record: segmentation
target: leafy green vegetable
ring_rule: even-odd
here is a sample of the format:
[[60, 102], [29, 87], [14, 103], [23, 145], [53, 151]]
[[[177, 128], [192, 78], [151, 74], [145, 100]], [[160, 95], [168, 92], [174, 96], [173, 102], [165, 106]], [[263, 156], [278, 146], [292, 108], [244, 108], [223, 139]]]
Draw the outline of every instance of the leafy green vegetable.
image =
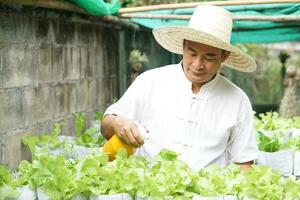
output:
[[13, 180], [13, 178], [10, 171], [6, 166], [2, 165], [0, 165], [0, 199], [5, 199], [14, 198], [18, 196], [18, 193], [11, 184]]
[[293, 200], [300, 199], [300, 192], [299, 194], [300, 188], [300, 180], [295, 180], [295, 178], [293, 177], [289, 177], [284, 181], [283, 186], [285, 192], [284, 197], [285, 200]]
[[6, 184], [10, 184], [12, 180], [12, 176], [9, 170], [6, 166], [2, 165], [0, 165], [0, 186], [2, 186]]
[[259, 118], [257, 117], [254, 118], [254, 123], [256, 130], [285, 130], [289, 129], [293, 127], [293, 121], [292, 119], [280, 117], [278, 112], [268, 112], [265, 114], [261, 113], [260, 115], [259, 113]]
[[105, 139], [100, 133], [100, 128], [95, 128], [91, 127], [93, 128], [86, 129], [84, 133], [75, 139], [76, 144], [88, 147], [92, 147], [103, 146], [106, 140]]
[[300, 116], [296, 116], [298, 117], [293, 117], [293, 127], [296, 128], [300, 129]]
[[95, 112], [94, 119], [97, 120], [102, 121], [102, 120], [104, 116], [105, 115], [101, 112]]
[[102, 195], [124, 193], [129, 193], [132, 197], [137, 196], [143, 198], [151, 197], [151, 199], [190, 199], [196, 195], [211, 197], [216, 196], [234, 195], [240, 198], [248, 197], [254, 199], [263, 200], [267, 199], [278, 200], [284, 199], [291, 200], [299, 199], [300, 181], [291, 178], [283, 178], [280, 174], [265, 166], [254, 166], [247, 171], [241, 171], [239, 166], [232, 164], [226, 167], [211, 166], [197, 171], [193, 170], [185, 163], [178, 159], [178, 154], [168, 150], [163, 150], [151, 160], [137, 156], [128, 156], [125, 150], [122, 149], [117, 153], [115, 161], [108, 162], [108, 157], [104, 152], [67, 160], [61, 156], [55, 157], [43, 154], [39, 154], [33, 157], [32, 164], [27, 161], [22, 161], [18, 168], [17, 172], [18, 176], [14, 179], [7, 168], [0, 165], [0, 199], [9, 198], [17, 194], [14, 188], [29, 184], [31, 188], [42, 188], [51, 199], [58, 200], [62, 199], [69, 200], [76, 195], [80, 194], [91, 195], [89, 194]]
[[283, 136], [279, 134], [271, 134], [270, 136], [266, 136], [265, 134], [260, 131], [258, 131], [257, 134], [257, 139], [259, 148], [261, 151], [270, 152], [275, 152], [279, 150], [281, 146], [280, 139]]
[[[86, 117], [85, 113], [74, 113], [72, 114], [75, 121], [75, 128], [76, 134], [75, 132], [76, 138], [75, 140], [76, 144], [88, 147], [96, 147], [103, 146], [106, 140], [105, 139], [100, 133], [100, 124], [99, 127], [93, 127], [86, 129], [85, 125], [85, 121]], [[102, 120], [103, 116], [104, 115], [100, 112], [96, 112], [94, 118], [100, 121]]]
[[75, 135], [78, 139], [80, 137], [83, 132], [85, 128], [85, 122], [86, 114], [81, 112], [79, 113], [72, 113], [75, 123]]
[[295, 136], [297, 137], [292, 137], [287, 140], [282, 146], [283, 149], [288, 149], [296, 151], [299, 151], [300, 149], [300, 136]]
[[197, 193], [198, 193], [202, 196], [210, 196], [233, 195], [238, 195], [242, 189], [240, 186], [244, 178], [244, 173], [240, 170], [239, 166], [235, 165], [232, 164], [225, 168], [222, 168], [218, 166], [213, 165], [207, 168], [199, 170], [199, 178], [197, 184]]
[[29, 184], [31, 188], [33, 188], [35, 187], [32, 182], [32, 180], [31, 178], [33, 177], [34, 173], [32, 166], [32, 164], [25, 160], [22, 160], [20, 164], [19, 165], [17, 172], [18, 176], [13, 182], [12, 184], [16, 187], [21, 187], [21, 186]]
[[282, 117], [276, 112], [269, 112], [265, 114], [259, 114], [260, 117], [254, 116], [254, 125], [257, 131], [256, 137], [260, 151], [275, 152], [279, 150], [285, 149], [300, 150], [300, 142], [299, 138], [295, 137], [291, 137], [292, 129], [300, 127], [300, 117], [286, 118]]
[[[37, 136], [23, 136], [22, 138], [22, 142], [23, 144], [28, 146], [32, 153], [35, 154], [37, 150], [37, 146], [41, 147], [42, 148], [51, 148], [53, 149], [58, 147], [63, 144], [64, 144], [64, 142], [59, 140], [57, 136], [61, 134], [62, 127], [62, 123], [55, 123], [50, 134], [44, 134]], [[44, 149], [44, 151], [48, 151], [46, 150]]]
[[284, 199], [284, 189], [281, 185], [285, 182], [283, 176], [282, 178], [279, 172], [277, 172], [273, 171], [270, 167], [262, 166], [253, 166], [251, 169], [245, 172], [245, 177], [242, 182], [241, 185], [240, 189], [242, 189], [239, 194], [239, 197], [247, 197], [259, 200], [264, 200], [269, 199], [276, 200], [280, 200]]
[[19, 194], [15, 189], [10, 186], [5, 184], [5, 185], [0, 186], [0, 198], [1, 200], [12, 199], [16, 198], [20, 195]]

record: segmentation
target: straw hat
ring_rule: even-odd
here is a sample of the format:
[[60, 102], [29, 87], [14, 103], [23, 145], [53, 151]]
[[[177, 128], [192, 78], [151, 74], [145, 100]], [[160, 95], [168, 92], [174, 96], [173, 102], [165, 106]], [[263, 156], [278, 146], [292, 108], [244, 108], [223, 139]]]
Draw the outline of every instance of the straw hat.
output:
[[184, 39], [204, 44], [225, 50], [231, 52], [227, 60], [223, 63], [225, 66], [233, 68], [240, 71], [247, 72], [251, 72], [256, 70], [256, 64], [253, 58], [252, 58], [238, 48], [230, 44], [230, 40], [232, 28], [232, 14], [226, 10], [220, 7], [208, 5], [199, 5], [195, 10], [189, 22], [188, 26], [166, 26], [153, 29], [153, 34], [157, 42], [163, 47], [169, 51], [178, 54], [183, 54], [183, 41]]

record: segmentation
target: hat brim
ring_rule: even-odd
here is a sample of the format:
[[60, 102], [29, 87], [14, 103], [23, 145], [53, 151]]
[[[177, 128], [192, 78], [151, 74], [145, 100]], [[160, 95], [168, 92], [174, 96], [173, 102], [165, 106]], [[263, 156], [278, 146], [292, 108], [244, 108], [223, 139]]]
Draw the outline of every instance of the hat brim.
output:
[[164, 26], [166, 27], [161, 27], [153, 29], [153, 34], [157, 42], [164, 48], [171, 52], [178, 54], [183, 54], [183, 41], [188, 40], [204, 44], [225, 50], [230, 52], [230, 55], [223, 64], [228, 67], [235, 69], [239, 71], [248, 72], [252, 72], [256, 70], [257, 66], [253, 58], [248, 55], [242, 51], [238, 48], [226, 42], [207, 33], [187, 27], [181, 26]]

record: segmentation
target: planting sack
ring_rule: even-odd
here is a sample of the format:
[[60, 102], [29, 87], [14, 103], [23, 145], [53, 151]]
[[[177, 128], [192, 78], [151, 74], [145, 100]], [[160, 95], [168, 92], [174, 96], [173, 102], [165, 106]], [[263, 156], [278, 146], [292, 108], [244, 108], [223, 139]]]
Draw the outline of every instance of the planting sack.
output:
[[122, 194], [105, 195], [92, 195], [90, 196], [90, 200], [133, 200], [133, 199], [129, 194], [125, 193], [120, 193]]
[[[37, 194], [38, 200], [52, 200], [52, 198], [47, 195], [44, 191], [42, 187], [39, 187], [37, 190]], [[76, 196], [72, 197], [72, 200], [88, 200], [89, 198], [89, 197], [83, 194], [77, 194], [79, 195], [74, 195]]]
[[294, 154], [294, 174], [298, 179], [300, 176], [300, 151], [295, 151]]
[[42, 146], [36, 145], [35, 147], [37, 155], [38, 154], [44, 154], [46, 153], [53, 156], [56, 156], [62, 154], [60, 153], [60, 149], [59, 147], [55, 148], [53, 148], [46, 146]]
[[209, 197], [204, 197], [197, 195], [193, 197], [192, 200], [224, 200], [224, 197], [223, 196]]
[[258, 165], [263, 165], [271, 167], [272, 169], [280, 171], [281, 175], [285, 176], [289, 176], [292, 175], [293, 171], [293, 152], [289, 150], [283, 150], [285, 151], [272, 152], [272, 153], [260, 151], [259, 154], [258, 158], [255, 163]]
[[228, 196], [224, 196], [224, 200], [238, 200], [238, 197], [234, 195], [226, 195]]
[[49, 148], [51, 147], [47, 148], [48, 150], [49, 155], [56, 156], [61, 154], [59, 146], [58, 148]]
[[[135, 200], [150, 200], [155, 199], [155, 200], [159, 198], [160, 197], [155, 197], [155, 198], [149, 196], [147, 197], [141, 197], [137, 196], [136, 195]], [[174, 198], [174, 196], [166, 196], [162, 197], [161, 196], [160, 199], [167, 200], [173, 200]], [[180, 200], [180, 196], [176, 196], [178, 200], [179, 198]]]
[[296, 137], [300, 136], [300, 129], [294, 128], [292, 130], [292, 137]]
[[[91, 123], [91, 127], [96, 128], [101, 128], [101, 121], [99, 120], [92, 120]], [[100, 130], [99, 133], [100, 135]]]
[[255, 200], [255, 199], [248, 197], [243, 197], [242, 200]]
[[93, 153], [98, 153], [102, 152], [102, 147], [88, 147], [76, 145], [74, 145], [73, 148], [72, 157], [75, 158], [82, 156], [89, 155]]
[[32, 190], [29, 186], [30, 185], [25, 185], [22, 187], [17, 188], [17, 192], [19, 192], [20, 193], [18, 197], [19, 198], [14, 199], [17, 200], [37, 200], [37, 195], [36, 190]]
[[69, 136], [59, 135], [58, 138], [58, 140], [62, 142], [65, 141], [68, 143], [74, 144], [75, 142], [75, 137], [71, 136]]
[[37, 188], [37, 194], [38, 200], [52, 200], [51, 197], [48, 196], [44, 191], [42, 187], [38, 187], [40, 188]]
[[72, 197], [72, 200], [88, 200], [89, 198], [89, 197], [83, 194], [77, 194], [79, 195], [74, 195], [76, 196]]

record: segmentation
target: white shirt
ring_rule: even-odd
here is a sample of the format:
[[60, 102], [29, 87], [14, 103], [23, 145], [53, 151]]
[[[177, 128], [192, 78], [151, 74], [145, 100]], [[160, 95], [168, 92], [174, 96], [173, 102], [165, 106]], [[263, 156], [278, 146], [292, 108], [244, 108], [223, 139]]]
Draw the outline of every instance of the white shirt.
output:
[[239, 88], [219, 74], [216, 75], [214, 79], [202, 86], [199, 93], [193, 95], [192, 88], [192, 84], [186, 77], [180, 64], [176, 64], [150, 70], [143, 73], [135, 80], [118, 102], [112, 105], [106, 110], [105, 114], [114, 114], [132, 119], [137, 121], [144, 125], [149, 132], [149, 138], [142, 147], [138, 149], [137, 154], [148, 157], [152, 157], [158, 153], [163, 148], [175, 151], [180, 154], [179, 158], [188, 163], [193, 169], [199, 169], [207, 166], [213, 164], [224, 166], [232, 162], [240, 163], [255, 160], [258, 154], [258, 149], [255, 139], [253, 123], [253, 116], [251, 104], [246, 94]]

